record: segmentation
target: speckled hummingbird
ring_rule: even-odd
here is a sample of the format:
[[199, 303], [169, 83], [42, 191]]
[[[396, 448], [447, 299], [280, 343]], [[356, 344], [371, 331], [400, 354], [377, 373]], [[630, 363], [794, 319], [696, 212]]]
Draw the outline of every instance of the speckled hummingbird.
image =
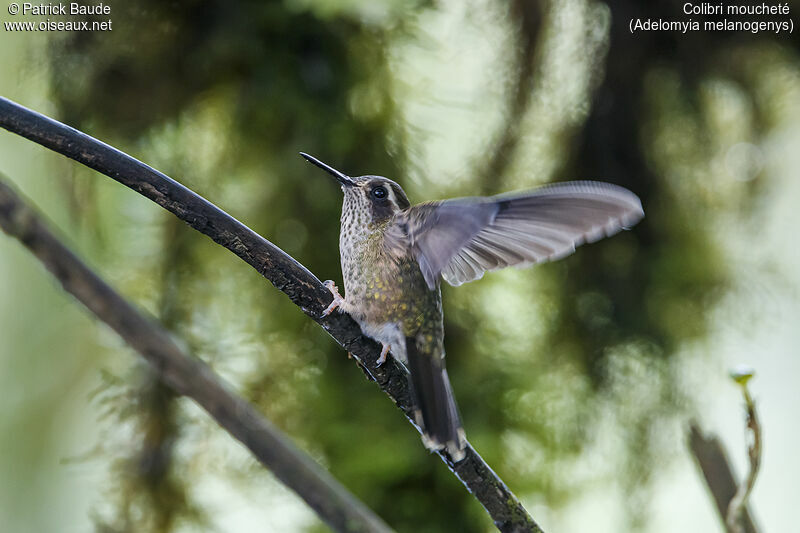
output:
[[384, 363], [389, 351], [408, 366], [417, 426], [422, 430], [424, 444], [430, 451], [445, 449], [455, 462], [464, 459], [466, 440], [446, 370], [440, 278], [455, 286], [483, 277], [484, 272], [514, 265], [520, 267], [564, 257], [574, 251], [576, 246], [611, 235], [638, 222], [644, 215], [638, 196], [624, 188], [606, 183], [585, 181], [561, 183], [526, 192], [490, 197], [477, 197], [428, 202], [412, 206], [402, 188], [395, 181], [372, 174], [353, 178], [302, 152], [303, 158], [336, 177], [344, 193], [339, 244], [346, 299], [341, 296], [332, 280], [324, 282], [335, 298], [322, 315], [326, 316], [336, 309], [349, 313], [361, 327], [363, 333], [383, 344], [378, 364]]

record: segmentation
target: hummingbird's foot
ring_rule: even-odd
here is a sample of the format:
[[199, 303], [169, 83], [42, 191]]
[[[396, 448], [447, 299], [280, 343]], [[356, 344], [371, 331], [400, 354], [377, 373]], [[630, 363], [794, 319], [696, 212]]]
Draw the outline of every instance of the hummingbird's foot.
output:
[[381, 366], [386, 361], [388, 353], [389, 353], [391, 346], [390, 344], [382, 343], [382, 350], [380, 355], [376, 363], [377, 366]]
[[327, 280], [322, 284], [330, 291], [333, 296], [333, 300], [329, 306], [324, 310], [321, 316], [326, 317], [331, 314], [334, 310], [338, 308], [343, 304], [345, 300], [339, 293], [335, 283], [331, 280]]

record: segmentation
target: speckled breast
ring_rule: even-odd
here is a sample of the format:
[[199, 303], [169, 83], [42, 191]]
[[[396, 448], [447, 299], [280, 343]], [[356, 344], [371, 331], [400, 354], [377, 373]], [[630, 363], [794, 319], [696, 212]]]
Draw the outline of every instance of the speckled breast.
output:
[[437, 345], [442, 335], [442, 312], [440, 291], [438, 287], [433, 291], [428, 289], [418, 265], [410, 255], [386, 250], [383, 241], [384, 225], [367, 225], [372, 227], [370, 232], [355, 241], [353, 232], [343, 231], [340, 243], [345, 291], [345, 297], [355, 318], [373, 325], [388, 323], [398, 323], [404, 336], [422, 336]]

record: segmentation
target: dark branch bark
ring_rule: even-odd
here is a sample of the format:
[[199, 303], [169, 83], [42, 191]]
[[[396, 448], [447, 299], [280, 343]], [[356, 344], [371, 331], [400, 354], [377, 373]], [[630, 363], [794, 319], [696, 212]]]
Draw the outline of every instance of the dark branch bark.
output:
[[[726, 523], [729, 503], [737, 492], [737, 484], [734, 477], [724, 449], [718, 438], [713, 435], [705, 435], [695, 423], [690, 425], [689, 438], [689, 447], [702, 472], [704, 478], [714, 500], [722, 522]], [[759, 533], [746, 506], [741, 514], [741, 524], [745, 533]]]
[[182, 352], [164, 329], [141, 314], [84, 264], [46, 228], [37, 215], [11, 188], [0, 179], [0, 227], [8, 234], [16, 238], [34, 254], [60, 282], [62, 286], [115, 331], [156, 369], [161, 380], [180, 394], [191, 398], [207, 411], [219, 424], [244, 445], [287, 486], [301, 496], [318, 515], [337, 532], [390, 532], [391, 529], [310, 458], [292, 444], [290, 440], [257, 412], [252, 405], [229, 391], [230, 387], [217, 377], [205, 363]]
[[[332, 300], [330, 293], [306, 268], [280, 249], [205, 199], [163, 174], [122, 152], [70, 127], [0, 97], [0, 126], [68, 157], [114, 179], [157, 203], [191, 226], [230, 250], [253, 267], [283, 292], [311, 318], [318, 323], [344, 348], [355, 355], [358, 363], [367, 376], [375, 381], [414, 424], [406, 370], [392, 358], [381, 366], [375, 365], [381, 350], [376, 342], [362, 335], [359, 327], [349, 315], [336, 313], [321, 319], [320, 314]], [[501, 532], [542, 531], [519, 501], [472, 447], [468, 446], [465, 459], [456, 464], [445, 452], [439, 456], [484, 507]]]

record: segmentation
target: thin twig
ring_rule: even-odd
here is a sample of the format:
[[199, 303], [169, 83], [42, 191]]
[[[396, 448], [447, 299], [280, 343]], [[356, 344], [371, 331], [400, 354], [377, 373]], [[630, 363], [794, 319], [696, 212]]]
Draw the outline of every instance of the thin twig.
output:
[[[370, 379], [374, 380], [414, 424], [406, 370], [392, 358], [379, 367], [376, 363], [381, 347], [373, 340], [362, 335], [359, 327], [348, 314], [334, 313], [325, 318], [319, 318], [332, 299], [331, 294], [314, 275], [285, 252], [197, 194], [163, 174], [126, 154], [68, 126], [0, 97], [0, 126], [98, 171], [116, 180], [157, 203], [196, 229], [230, 250], [253, 267], [283, 292], [311, 318], [318, 323], [344, 348], [355, 355], [357, 362]], [[484, 507], [499, 530], [505, 532], [541, 532], [540, 528], [505, 484], [472, 447], [467, 445], [466, 458], [456, 464], [444, 451], [437, 454]]]
[[752, 436], [752, 440], [748, 439], [748, 447], [749, 471], [745, 480], [740, 484], [728, 506], [725, 522], [730, 533], [744, 533], [742, 516], [749, 496], [755, 484], [760, 467], [762, 446], [761, 427], [756, 411], [755, 404], [746, 385], [754, 372], [750, 369], [732, 372], [733, 379], [740, 385], [745, 403], [747, 417], [746, 422], [746, 431]]
[[383, 521], [358, 500], [268, 421], [259, 414], [252, 405], [230, 391], [230, 387], [214, 374], [208, 366], [199, 359], [188, 356], [173, 342], [168, 333], [153, 321], [146, 318], [83, 263], [44, 226], [39, 217], [0, 177], [0, 227], [9, 235], [16, 238], [36, 256], [61, 284], [93, 313], [112, 328], [154, 368], [162, 381], [177, 392], [194, 400], [234, 437], [245, 445], [278, 479], [304, 499], [320, 518], [338, 532], [388, 532], [392, 531]]

